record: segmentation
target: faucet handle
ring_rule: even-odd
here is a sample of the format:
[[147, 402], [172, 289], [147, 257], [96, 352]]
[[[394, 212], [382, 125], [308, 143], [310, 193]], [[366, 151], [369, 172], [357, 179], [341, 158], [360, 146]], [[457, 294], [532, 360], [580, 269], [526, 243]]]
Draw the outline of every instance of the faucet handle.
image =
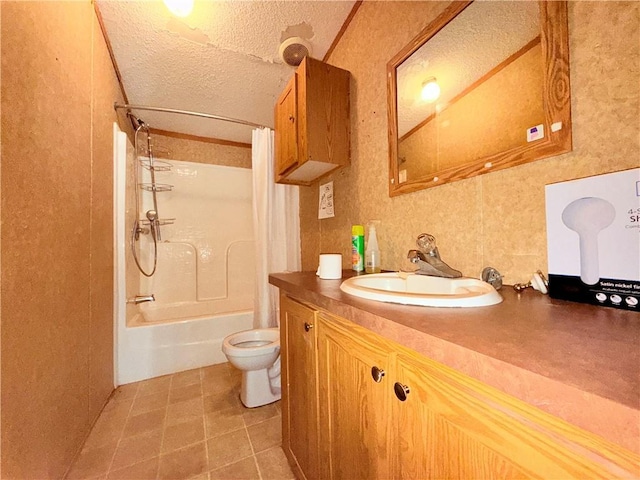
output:
[[426, 233], [421, 233], [417, 238], [416, 243], [419, 249], [423, 252], [428, 254], [436, 249], [436, 242], [435, 238], [431, 235]]

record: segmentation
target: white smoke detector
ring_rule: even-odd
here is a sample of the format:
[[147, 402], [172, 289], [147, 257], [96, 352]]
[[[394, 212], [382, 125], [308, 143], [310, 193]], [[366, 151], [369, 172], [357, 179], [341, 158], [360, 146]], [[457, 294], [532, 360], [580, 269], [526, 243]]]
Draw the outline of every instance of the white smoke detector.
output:
[[279, 48], [279, 57], [285, 64], [296, 67], [301, 63], [305, 56], [311, 56], [311, 46], [308, 41], [300, 37], [290, 37], [282, 42]]

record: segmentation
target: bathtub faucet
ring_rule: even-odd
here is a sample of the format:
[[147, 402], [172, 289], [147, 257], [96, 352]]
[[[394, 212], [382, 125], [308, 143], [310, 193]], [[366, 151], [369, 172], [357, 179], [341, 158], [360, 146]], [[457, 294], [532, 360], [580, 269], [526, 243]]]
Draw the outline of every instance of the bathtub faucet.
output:
[[149, 295], [145, 295], [147, 296], [140, 295], [136, 295], [133, 299], [129, 299], [128, 298], [127, 303], [132, 303], [136, 305], [147, 302], [155, 301], [155, 298], [153, 294]]

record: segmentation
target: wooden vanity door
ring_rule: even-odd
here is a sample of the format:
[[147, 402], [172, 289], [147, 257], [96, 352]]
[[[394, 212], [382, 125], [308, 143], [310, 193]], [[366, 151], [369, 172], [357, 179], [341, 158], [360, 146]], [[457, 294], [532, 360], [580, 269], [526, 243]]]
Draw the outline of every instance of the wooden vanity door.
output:
[[388, 444], [388, 417], [390, 352], [384, 343], [378, 341], [373, 334], [368, 339], [363, 339], [363, 329], [354, 330], [338, 319], [320, 314], [318, 320], [318, 378], [320, 397], [320, 478], [340, 480], [351, 479], [389, 479]]
[[298, 478], [311, 480], [318, 478], [318, 429], [317, 402], [318, 395], [316, 377], [316, 344], [315, 311], [283, 295], [280, 300], [281, 308], [281, 326], [282, 396], [283, 448], [290, 463]]
[[395, 383], [408, 390], [404, 402], [394, 397], [392, 404], [394, 425], [393, 470], [392, 478], [396, 479], [511, 478], [529, 478], [526, 474], [482, 441], [486, 438], [494, 437], [489, 444], [501, 441], [499, 432], [491, 429], [484, 420], [487, 412], [478, 410], [475, 404], [467, 401], [469, 397], [449, 382], [444, 382], [433, 374], [433, 369], [410, 357], [400, 354], [397, 358]]
[[554, 479], [617, 478], [623, 471], [597, 453], [604, 445], [585, 443], [582, 434], [575, 428], [461, 374], [436, 363], [409, 355], [399, 354], [396, 358], [396, 381], [409, 390], [404, 402], [396, 398], [392, 402], [393, 445], [391, 479], [444, 479], [481, 478], [504, 479], [543, 478]]

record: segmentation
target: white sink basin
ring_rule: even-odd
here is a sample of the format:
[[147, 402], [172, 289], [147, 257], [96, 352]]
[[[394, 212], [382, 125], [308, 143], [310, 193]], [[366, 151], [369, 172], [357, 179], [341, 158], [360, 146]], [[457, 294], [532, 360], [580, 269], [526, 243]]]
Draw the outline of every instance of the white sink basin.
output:
[[411, 305], [439, 307], [472, 307], [493, 305], [502, 302], [502, 297], [491, 285], [481, 280], [472, 278], [444, 278], [401, 272], [393, 272], [358, 276], [347, 279], [341, 284], [340, 289], [347, 294], [370, 300]]

